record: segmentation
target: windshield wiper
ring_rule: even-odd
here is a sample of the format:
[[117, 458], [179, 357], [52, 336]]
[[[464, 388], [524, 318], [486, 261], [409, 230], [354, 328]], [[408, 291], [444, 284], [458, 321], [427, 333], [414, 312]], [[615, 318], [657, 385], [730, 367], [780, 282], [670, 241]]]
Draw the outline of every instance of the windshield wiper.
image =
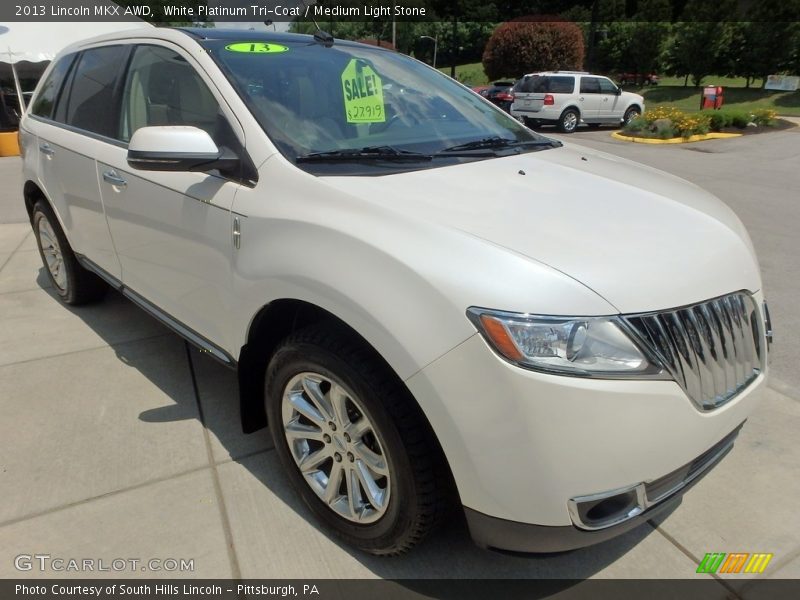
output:
[[445, 155], [464, 151], [479, 150], [488, 150], [508, 148], [535, 147], [559, 147], [563, 145], [559, 141], [547, 139], [522, 141], [499, 137], [488, 137], [452, 146], [444, 149], [436, 154]]
[[500, 148], [515, 144], [517, 140], [498, 137], [488, 137], [452, 146], [440, 151], [444, 153], [466, 150]]
[[365, 160], [415, 161], [430, 161], [433, 156], [426, 154], [402, 150], [389, 146], [370, 146], [357, 149], [343, 149], [312, 153], [296, 157], [296, 162], [354, 161]]

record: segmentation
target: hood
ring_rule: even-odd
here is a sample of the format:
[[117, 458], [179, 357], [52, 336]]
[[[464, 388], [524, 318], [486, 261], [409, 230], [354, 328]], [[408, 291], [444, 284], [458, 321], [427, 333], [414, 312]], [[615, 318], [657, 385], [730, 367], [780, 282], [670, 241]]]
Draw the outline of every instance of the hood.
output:
[[[560, 148], [445, 167], [378, 177], [325, 177], [320, 179], [340, 190], [391, 210], [463, 232], [550, 266], [589, 287], [624, 314], [678, 307], [743, 289], [757, 291], [761, 287], [757, 262], [747, 233], [736, 215], [717, 198], [678, 177], [607, 154], [572, 145]], [[531, 310], [535, 310], [535, 299], [531, 299]]]
[[642, 95], [638, 94], [632, 92], [622, 91], [621, 96], [637, 102], [643, 105], [644, 101], [644, 97]]

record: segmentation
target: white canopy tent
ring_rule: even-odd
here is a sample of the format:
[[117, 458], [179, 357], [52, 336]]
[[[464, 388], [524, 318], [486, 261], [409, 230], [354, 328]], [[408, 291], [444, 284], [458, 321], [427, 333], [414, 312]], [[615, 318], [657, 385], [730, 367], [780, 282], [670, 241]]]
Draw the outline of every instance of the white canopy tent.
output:
[[23, 92], [19, 80], [40, 76], [47, 64], [64, 48], [73, 43], [102, 34], [139, 28], [152, 25], [139, 20], [122, 22], [10, 22], [0, 23], [0, 79], [13, 80], [21, 109], [25, 105]]

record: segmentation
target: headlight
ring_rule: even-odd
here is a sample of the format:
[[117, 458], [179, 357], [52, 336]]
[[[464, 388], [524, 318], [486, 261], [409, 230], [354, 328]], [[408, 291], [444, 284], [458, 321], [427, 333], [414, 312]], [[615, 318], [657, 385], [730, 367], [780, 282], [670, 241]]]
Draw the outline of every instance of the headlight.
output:
[[593, 317], [581, 318], [536, 316], [483, 309], [473, 307], [467, 310], [467, 315], [490, 345], [504, 358], [522, 367], [549, 372], [575, 375], [609, 377], [652, 376], [661, 374], [663, 370], [656, 360], [649, 357], [633, 339], [621, 321], [614, 317]]

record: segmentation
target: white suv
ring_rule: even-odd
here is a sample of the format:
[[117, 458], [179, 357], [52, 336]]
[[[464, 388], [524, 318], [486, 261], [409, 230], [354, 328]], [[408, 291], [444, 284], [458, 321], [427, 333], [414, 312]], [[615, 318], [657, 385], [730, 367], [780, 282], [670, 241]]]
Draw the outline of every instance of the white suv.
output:
[[726, 205], [694, 185], [619, 158], [543, 138], [452, 79], [406, 56], [372, 46], [309, 36], [210, 29], [153, 29], [105, 36], [68, 48], [49, 67], [21, 124], [26, 205], [47, 272], [63, 302], [76, 305], [99, 299], [110, 286], [210, 355], [239, 372], [242, 424], [249, 433], [268, 424], [277, 452], [295, 489], [322, 523], [349, 543], [375, 554], [402, 553], [427, 534], [449, 506], [464, 511], [473, 537], [480, 546], [520, 551], [559, 551], [603, 541], [677, 505], [683, 492], [728, 451], [765, 385], [768, 333], [758, 264], [744, 226]]
[[572, 133], [581, 122], [596, 127], [603, 124], [621, 125], [642, 114], [645, 108], [643, 96], [623, 91], [608, 78], [583, 72], [565, 71], [554, 71], [528, 74], [518, 80], [513, 89], [514, 101], [511, 108], [512, 115], [523, 120], [527, 125], [554, 124], [564, 133]]

